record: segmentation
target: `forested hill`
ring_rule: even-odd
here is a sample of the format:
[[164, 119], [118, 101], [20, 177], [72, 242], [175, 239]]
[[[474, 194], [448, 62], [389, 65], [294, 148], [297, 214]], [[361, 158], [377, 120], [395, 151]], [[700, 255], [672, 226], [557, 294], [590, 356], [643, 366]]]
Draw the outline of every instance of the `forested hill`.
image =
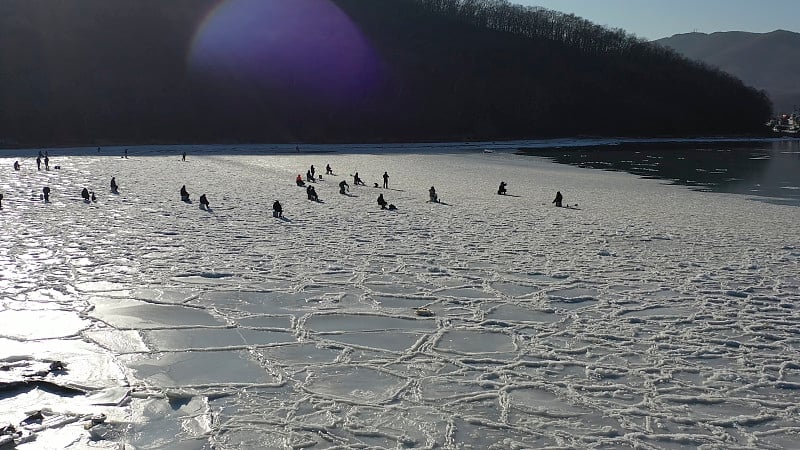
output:
[[22, 144], [193, 142], [344, 142], [497, 139], [587, 135], [640, 136], [738, 134], [758, 131], [772, 110], [765, 95], [743, 85], [739, 80], [617, 30], [609, 30], [573, 16], [537, 8], [525, 8], [497, 0], [169, 0], [4, 0], [0, 5], [0, 142]]

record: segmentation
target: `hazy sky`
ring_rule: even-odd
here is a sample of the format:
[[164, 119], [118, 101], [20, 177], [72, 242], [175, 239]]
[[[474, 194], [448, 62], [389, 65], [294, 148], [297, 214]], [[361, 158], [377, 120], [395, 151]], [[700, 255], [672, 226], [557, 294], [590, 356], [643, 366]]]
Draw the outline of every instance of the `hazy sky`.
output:
[[621, 28], [642, 38], [655, 39], [695, 31], [701, 32], [730, 31], [768, 32], [778, 29], [800, 32], [800, 1], [796, 0], [510, 0], [511, 3], [538, 6], [567, 13], [571, 13], [589, 20], [595, 23], [613, 28]]

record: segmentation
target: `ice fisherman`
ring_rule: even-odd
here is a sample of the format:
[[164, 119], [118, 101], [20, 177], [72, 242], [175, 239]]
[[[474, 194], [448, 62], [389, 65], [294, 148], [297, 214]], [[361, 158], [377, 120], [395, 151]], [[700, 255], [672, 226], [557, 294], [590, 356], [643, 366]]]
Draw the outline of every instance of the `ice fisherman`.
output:
[[273, 204], [273, 217], [282, 217], [282, 214], [283, 210], [281, 205], [277, 199]]
[[15, 171], [19, 171], [20, 170], [20, 166], [19, 161], [15, 161], [13, 165]]
[[4, 194], [0, 193], [0, 209], [2, 209], [2, 205], [3, 195]]
[[112, 176], [111, 180], [110, 185], [111, 192], [115, 194], [118, 193], [118, 186], [116, 182], [115, 177]]
[[49, 158], [46, 154], [44, 159], [45, 169], [48, 170], [49, 170]]
[[182, 161], [186, 162], [184, 161], [186, 161], [186, 157], [187, 153], [185, 152], [186, 151], [182, 152]]
[[347, 180], [342, 180], [339, 184], [339, 190], [340, 194], [346, 194], [346, 191], [349, 191], [349, 186], [346, 181]]
[[438, 202], [438, 196], [435, 190], [435, 187], [433, 186], [430, 187], [429, 192], [430, 202]]
[[41, 155], [41, 151], [39, 157], [38, 155], [36, 160], [37, 166], [37, 170], [41, 170], [41, 164], [42, 160]]
[[333, 175], [332, 169], [330, 165], [331, 164], [326, 164], [326, 175]]
[[185, 185], [183, 185], [180, 190], [181, 200], [185, 202], [187, 202], [190, 200], [190, 196], [187, 190]]
[[49, 201], [49, 195], [51, 191], [49, 187], [48, 186], [44, 186], [42, 190], [43, 194], [43, 199], [45, 203], [48, 203]]
[[310, 167], [310, 173], [312, 178], [316, 177], [315, 176], [315, 168], [313, 164]]
[[200, 204], [200, 208], [203, 209], [207, 210], [210, 207], [209, 202], [207, 199], [206, 194], [202, 194], [199, 199]]
[[388, 202], [384, 199], [383, 194], [379, 194], [378, 199], [377, 197], [377, 202], [381, 207], [381, 209], [386, 209]]
[[498, 191], [497, 190], [498, 195], [505, 195], [506, 193], [506, 189], [507, 183], [503, 181], [502, 181], [499, 186]]
[[365, 185], [365, 184], [361, 178], [359, 176], [358, 172], [355, 172], [354, 176], [353, 174], [354, 180], [354, 185]]
[[319, 198], [314, 187], [310, 185], [309, 185], [306, 190], [308, 199], [314, 201], [319, 201]]
[[556, 207], [562, 207], [562, 203], [563, 197], [559, 190], [557, 192], [555, 198], [552, 202], [553, 203], [554, 203]]
[[92, 202], [96, 202], [97, 200], [97, 198], [94, 192], [95, 191], [91, 191], [90, 193], [91, 195], [91, 200]]
[[87, 202], [87, 204], [90, 200], [90, 195], [88, 189], [84, 187], [81, 192], [81, 197], [83, 198], [84, 202]]
[[299, 173], [296, 178], [296, 182], [297, 186], [305, 186], [305, 184], [303, 180], [301, 175]]
[[387, 172], [385, 171], [382, 177], [383, 179], [383, 188], [388, 188], [388, 182], [389, 176]]

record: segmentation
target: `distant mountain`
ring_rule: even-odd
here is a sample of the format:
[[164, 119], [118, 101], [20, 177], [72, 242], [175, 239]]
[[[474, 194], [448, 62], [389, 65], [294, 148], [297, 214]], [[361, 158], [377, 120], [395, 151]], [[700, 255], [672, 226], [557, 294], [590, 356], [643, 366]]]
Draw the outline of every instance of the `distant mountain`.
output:
[[671, 50], [568, 14], [496, 0], [79, 0], [1, 0], [0, 5], [0, 142], [22, 145], [63, 144], [257, 142], [336, 142], [493, 140], [561, 136], [685, 136], [759, 133], [771, 113], [769, 99], [731, 75], [688, 59]]
[[654, 42], [672, 49], [687, 57], [719, 68], [739, 78], [746, 84], [766, 91], [772, 101], [775, 112], [791, 112], [795, 106], [800, 106], [800, 33], [780, 30], [766, 33], [730, 32], [677, 34]]

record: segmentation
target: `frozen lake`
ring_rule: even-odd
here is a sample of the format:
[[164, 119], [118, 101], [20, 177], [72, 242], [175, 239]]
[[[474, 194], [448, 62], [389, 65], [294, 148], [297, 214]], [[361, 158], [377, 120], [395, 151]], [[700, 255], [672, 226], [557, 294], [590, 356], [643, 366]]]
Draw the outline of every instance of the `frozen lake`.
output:
[[[519, 144], [492, 145], [368, 146], [237, 146], [129, 147], [129, 159], [120, 158], [123, 148], [49, 150], [51, 171], [36, 171], [34, 151], [17, 150], [0, 158], [0, 193], [4, 193], [0, 224], [0, 428], [11, 423], [0, 442], [15, 440], [19, 449], [455, 448], [460, 449], [568, 448], [618, 449], [729, 448], [793, 448], [797, 443], [800, 390], [800, 207], [752, 201], [744, 195], [696, 191], [621, 172], [596, 171], [514, 154]], [[314, 184], [322, 202], [311, 202], [293, 180], [313, 164], [324, 178]], [[97, 193], [98, 202], [85, 204], [79, 197], [83, 186]], [[283, 204], [285, 220], [272, 218], [271, 205], [276, 198]], [[379, 192], [399, 210], [383, 211], [375, 203]], [[551, 203], [557, 189], [572, 208], [554, 208]], [[389, 173], [389, 189], [374, 188], [384, 170]], [[433, 184], [444, 204], [425, 202]], [[49, 205], [38, 199], [44, 185], [53, 189]], [[192, 205], [178, 200], [182, 184], [191, 193]], [[339, 195], [337, 184], [344, 179], [351, 185], [349, 195]], [[200, 210], [197, 199], [205, 192], [212, 210]], [[499, 181], [507, 181], [509, 196], [496, 195]], [[112, 175], [121, 187], [118, 196], [108, 192]], [[368, 186], [351, 186], [357, 170]], [[11, 171], [13, 160], [21, 160], [21, 171]], [[323, 175], [329, 163], [336, 175]]]

